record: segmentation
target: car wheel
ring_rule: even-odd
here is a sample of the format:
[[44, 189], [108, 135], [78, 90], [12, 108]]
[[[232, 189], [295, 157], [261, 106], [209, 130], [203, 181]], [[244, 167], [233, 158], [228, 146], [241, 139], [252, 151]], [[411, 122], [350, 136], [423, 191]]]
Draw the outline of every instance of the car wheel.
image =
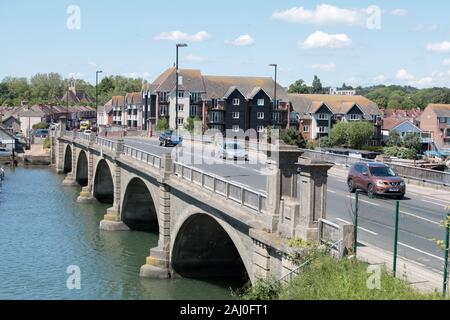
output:
[[160, 146], [164, 145], [163, 144], [160, 140], [159, 145]]
[[164, 147], [167, 147], [168, 143], [167, 145], [167, 141], [164, 141]]
[[376, 198], [375, 197], [373, 186], [374, 185], [370, 184], [368, 185], [367, 194], [370, 199]]
[[352, 179], [349, 179], [348, 182], [348, 191], [351, 193], [355, 193], [356, 189], [355, 187]]

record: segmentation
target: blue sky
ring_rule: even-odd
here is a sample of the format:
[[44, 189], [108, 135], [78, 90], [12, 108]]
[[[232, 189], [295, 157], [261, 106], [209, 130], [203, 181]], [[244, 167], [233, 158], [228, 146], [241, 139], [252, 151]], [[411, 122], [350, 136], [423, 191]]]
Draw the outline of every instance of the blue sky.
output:
[[[200, 68], [204, 74], [229, 75], [272, 76], [273, 70], [267, 66], [271, 63], [279, 63], [279, 80], [284, 86], [300, 78], [310, 83], [315, 73], [320, 76], [324, 85], [339, 85], [344, 82], [354, 85], [368, 85], [380, 83], [411, 84], [419, 87], [450, 86], [450, 3], [444, 0], [420, 1], [362, 1], [236, 0], [219, 1], [193, 0], [148, 1], [140, 0], [74, 0], [70, 1], [58, 0], [27, 1], [23, 0], [0, 0], [0, 79], [9, 75], [28, 77], [36, 73], [54, 71], [66, 76], [72, 74], [91, 82], [95, 82], [95, 70], [103, 70], [105, 75], [118, 74], [145, 78], [152, 80], [175, 61], [175, 42], [188, 42], [190, 47], [180, 50], [180, 68]], [[66, 21], [74, 15], [66, 12], [71, 4], [80, 8], [80, 29], [69, 29]], [[366, 22], [376, 21], [377, 14], [368, 14], [366, 9], [374, 5], [381, 9], [379, 24]]]

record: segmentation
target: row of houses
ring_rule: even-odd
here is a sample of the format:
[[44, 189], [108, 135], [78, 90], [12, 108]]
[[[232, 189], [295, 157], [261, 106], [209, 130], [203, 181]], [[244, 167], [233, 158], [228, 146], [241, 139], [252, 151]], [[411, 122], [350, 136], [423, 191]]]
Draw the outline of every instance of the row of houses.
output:
[[164, 118], [171, 128], [181, 127], [191, 118], [201, 119], [203, 130], [214, 129], [223, 132], [230, 130], [234, 132], [246, 131], [252, 129], [259, 133], [264, 132], [268, 126], [283, 129], [293, 127], [298, 128], [308, 139], [313, 140], [329, 135], [332, 126], [338, 121], [351, 121], [366, 120], [374, 123], [374, 135], [372, 144], [377, 145], [382, 143], [381, 122], [382, 113], [375, 103], [363, 97], [354, 95], [318, 95], [288, 94], [287, 90], [271, 78], [265, 77], [215, 76], [202, 75], [200, 70], [179, 69], [179, 79], [178, 100], [176, 96], [176, 68], [170, 68], [165, 71], [152, 83], [144, 84], [141, 92], [129, 93], [124, 96], [114, 96], [110, 101], [100, 108], [97, 121], [99, 125], [121, 126], [138, 130], [156, 130], [157, 121]]

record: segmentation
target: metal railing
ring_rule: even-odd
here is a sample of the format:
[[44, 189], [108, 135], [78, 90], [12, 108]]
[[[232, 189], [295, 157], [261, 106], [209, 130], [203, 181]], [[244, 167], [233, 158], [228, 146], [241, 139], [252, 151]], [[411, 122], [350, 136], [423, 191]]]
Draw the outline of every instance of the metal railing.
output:
[[259, 213], [263, 213], [266, 209], [266, 195], [262, 193], [252, 190], [247, 187], [234, 182], [231, 182], [223, 178], [180, 163], [174, 163], [174, 173], [178, 177], [191, 182], [201, 187], [209, 190], [227, 199], [229, 199], [241, 205], [256, 211]]
[[142, 150], [132, 147], [124, 145], [123, 149], [122, 154], [128, 156], [132, 158], [150, 165], [156, 168], [161, 168], [161, 157]]
[[81, 132], [76, 132], [76, 139], [78, 139], [88, 142], [90, 141], [90, 134], [88, 134]]
[[281, 278], [276, 282], [281, 285], [287, 285], [291, 283], [295, 277], [296, 277], [303, 271], [304, 267], [308, 265], [312, 260], [313, 259], [309, 259], [299, 266], [291, 271], [287, 274]]

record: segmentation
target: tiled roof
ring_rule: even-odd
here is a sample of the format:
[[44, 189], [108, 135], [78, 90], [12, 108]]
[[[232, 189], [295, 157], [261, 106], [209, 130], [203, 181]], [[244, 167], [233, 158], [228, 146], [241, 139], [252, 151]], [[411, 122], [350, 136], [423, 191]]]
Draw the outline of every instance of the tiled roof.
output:
[[112, 104], [115, 106], [124, 106], [125, 98], [124, 96], [113, 96], [112, 99]]
[[[232, 92], [237, 89], [243, 94], [246, 99], [251, 99], [262, 89], [273, 101], [275, 83], [273, 79], [269, 77], [244, 77], [222, 76], [204, 76], [206, 91], [205, 99], [208, 100], [212, 98], [218, 98], [220, 99], [228, 96]], [[287, 101], [288, 99], [286, 89], [277, 83], [277, 99]]]
[[365, 115], [381, 115], [381, 111], [376, 103], [362, 96], [349, 96], [331, 95], [309, 94], [289, 94], [289, 99], [291, 100], [294, 110], [299, 113], [314, 113], [324, 104], [335, 114], [347, 114], [356, 104]]
[[[186, 69], [179, 69], [179, 76], [181, 77], [181, 81], [179, 84], [179, 89], [188, 91], [193, 92], [205, 92], [205, 87], [202, 75], [200, 70]], [[175, 90], [176, 86], [176, 68], [170, 68], [157, 78], [153, 84], [157, 87], [156, 91], [161, 92], [169, 92]]]
[[450, 104], [429, 104], [427, 107], [427, 109], [431, 109], [438, 117], [450, 117]]

